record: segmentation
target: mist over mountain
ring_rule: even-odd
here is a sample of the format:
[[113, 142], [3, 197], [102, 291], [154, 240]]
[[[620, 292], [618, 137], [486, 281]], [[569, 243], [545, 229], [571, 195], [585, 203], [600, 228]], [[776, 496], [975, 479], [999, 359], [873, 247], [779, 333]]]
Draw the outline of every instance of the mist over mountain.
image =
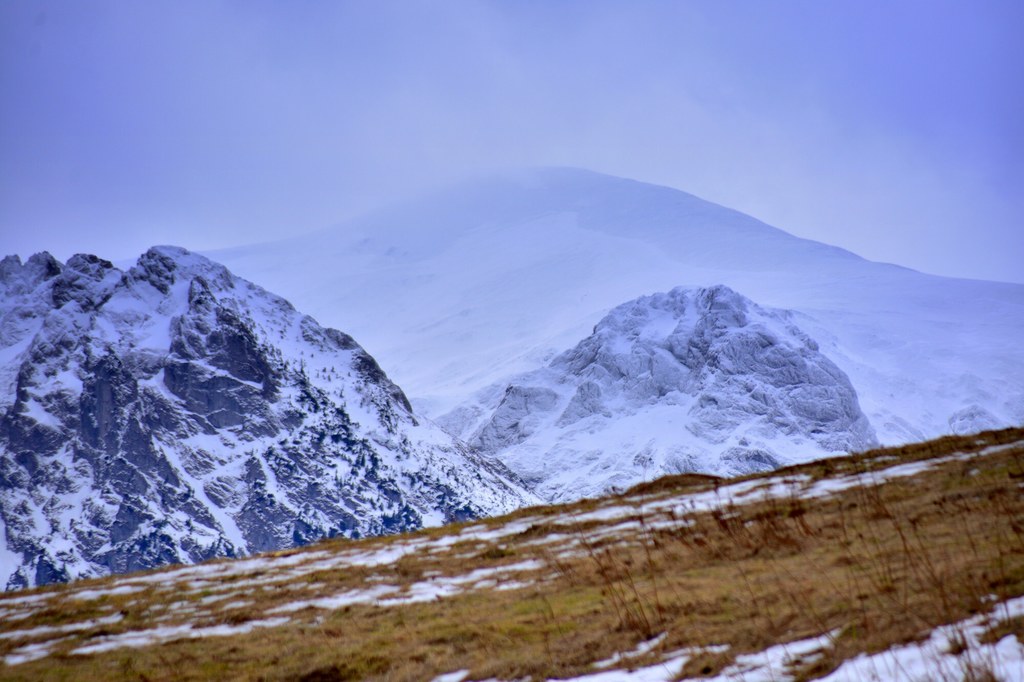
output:
[[308, 236], [218, 252], [216, 257], [250, 278], [278, 290], [328, 324], [349, 330], [363, 339], [424, 413], [437, 416], [452, 411], [481, 389], [543, 366], [585, 338], [611, 309], [629, 300], [678, 287], [728, 286], [761, 306], [792, 311], [798, 326], [849, 379], [880, 443], [897, 444], [939, 435], [1024, 423], [1024, 285], [935, 277], [897, 266], [868, 261], [844, 250], [793, 236], [750, 217], [675, 189], [570, 168], [540, 168], [502, 174], [467, 183]]

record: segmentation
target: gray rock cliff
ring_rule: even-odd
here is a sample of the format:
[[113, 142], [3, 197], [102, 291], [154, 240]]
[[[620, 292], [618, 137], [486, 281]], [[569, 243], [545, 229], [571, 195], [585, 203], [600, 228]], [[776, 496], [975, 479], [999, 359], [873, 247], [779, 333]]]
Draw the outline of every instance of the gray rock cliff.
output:
[[24, 263], [12, 256], [0, 262], [0, 572], [0, 584], [10, 588], [288, 547], [330, 536], [356, 537], [397, 532], [508, 511], [534, 499], [501, 464], [472, 452], [437, 427], [414, 416], [404, 394], [352, 338], [297, 312], [288, 302], [232, 275], [225, 267], [176, 247], [155, 247], [126, 272], [94, 256], [73, 256], [65, 265], [42, 253]]

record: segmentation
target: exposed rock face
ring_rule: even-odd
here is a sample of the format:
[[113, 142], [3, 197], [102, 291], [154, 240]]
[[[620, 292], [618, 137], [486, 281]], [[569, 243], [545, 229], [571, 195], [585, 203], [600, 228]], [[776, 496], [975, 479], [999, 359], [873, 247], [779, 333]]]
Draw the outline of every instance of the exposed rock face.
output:
[[874, 432], [860, 409], [855, 391], [844, 373], [819, 351], [817, 344], [795, 325], [792, 313], [764, 309], [724, 286], [701, 289], [678, 288], [666, 293], [643, 297], [617, 307], [597, 325], [591, 335], [541, 369], [518, 377], [503, 389], [484, 391], [475, 402], [447, 415], [441, 423], [483, 452], [500, 457], [548, 499], [567, 500], [668, 473], [691, 472], [734, 474], [770, 469], [791, 461], [870, 447], [875, 443]]
[[45, 253], [21, 263], [15, 256], [0, 261], [0, 584], [9, 588], [287, 547], [334, 535], [353, 537], [396, 532], [507, 511], [534, 499], [498, 462], [473, 454], [434, 425], [416, 420], [403, 393], [352, 338], [298, 313], [288, 302], [236, 277], [216, 263], [175, 247], [150, 249], [127, 273], [94, 256], [73, 256], [64, 266]]

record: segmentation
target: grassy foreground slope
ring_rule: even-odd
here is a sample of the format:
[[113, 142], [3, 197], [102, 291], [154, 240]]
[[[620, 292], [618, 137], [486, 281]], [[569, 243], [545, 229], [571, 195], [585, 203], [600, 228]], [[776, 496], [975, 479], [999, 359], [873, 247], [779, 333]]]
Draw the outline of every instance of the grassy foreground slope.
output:
[[1011, 429], [816, 462], [763, 475], [727, 481], [688, 475], [660, 479], [617, 496], [554, 507], [531, 508], [498, 519], [367, 541], [332, 541], [275, 554], [81, 582], [0, 596], [0, 679], [193, 680], [501, 680], [581, 677], [595, 682], [708, 678], [721, 680], [1024, 679], [1024, 430]]

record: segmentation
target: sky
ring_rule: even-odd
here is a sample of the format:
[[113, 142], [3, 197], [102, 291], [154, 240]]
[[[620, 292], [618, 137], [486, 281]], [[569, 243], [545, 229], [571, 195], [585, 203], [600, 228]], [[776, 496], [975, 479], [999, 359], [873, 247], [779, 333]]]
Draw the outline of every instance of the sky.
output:
[[581, 0], [235, 1], [0, 1], [0, 253], [50, 252], [62, 259], [81, 251], [116, 259], [131, 258], [156, 243], [204, 250], [265, 241], [326, 227], [373, 207], [496, 168], [544, 165], [575, 166], [678, 188], [752, 215], [792, 233], [848, 248], [862, 256], [944, 275], [1024, 282], [1024, 4], [1018, 0], [779, 0]]

